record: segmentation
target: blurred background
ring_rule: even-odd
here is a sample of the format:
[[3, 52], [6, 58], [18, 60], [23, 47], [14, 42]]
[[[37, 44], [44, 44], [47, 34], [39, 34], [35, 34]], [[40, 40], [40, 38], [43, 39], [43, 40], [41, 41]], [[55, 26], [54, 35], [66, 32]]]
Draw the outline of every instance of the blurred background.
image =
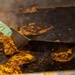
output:
[[19, 13], [19, 10], [23, 8], [23, 9], [27, 9], [32, 7], [33, 6], [37, 6], [39, 10], [40, 9], [45, 8], [50, 8], [61, 7], [74, 6], [75, 6], [75, 0], [0, 0], [0, 20], [1, 20], [7, 23], [15, 25], [14, 24], [16, 25], [18, 20], [17, 21], [18, 16], [15, 14]]

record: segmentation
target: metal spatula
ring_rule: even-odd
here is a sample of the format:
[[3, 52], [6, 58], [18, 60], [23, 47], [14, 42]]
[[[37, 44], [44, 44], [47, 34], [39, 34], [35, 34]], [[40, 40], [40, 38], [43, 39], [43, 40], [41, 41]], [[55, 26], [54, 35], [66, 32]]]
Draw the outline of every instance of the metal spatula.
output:
[[11, 28], [12, 32], [12, 38], [14, 41], [14, 42], [16, 45], [18, 49], [26, 45], [26, 44], [31, 40], [26, 37], [22, 35], [18, 32], [15, 30]]

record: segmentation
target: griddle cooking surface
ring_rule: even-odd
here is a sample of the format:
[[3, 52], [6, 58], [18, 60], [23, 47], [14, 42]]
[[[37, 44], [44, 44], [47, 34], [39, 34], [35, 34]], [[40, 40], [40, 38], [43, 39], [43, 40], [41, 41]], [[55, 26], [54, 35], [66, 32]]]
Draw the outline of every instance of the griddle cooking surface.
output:
[[[75, 36], [75, 7], [59, 7], [57, 8], [53, 8], [55, 9], [51, 8], [46, 9], [48, 8], [44, 9], [38, 9], [38, 12], [34, 13], [29, 13], [25, 14], [21, 13], [18, 15], [19, 19], [19, 22], [22, 22], [17, 24], [21, 25], [19, 24], [26, 25], [26, 26], [30, 23], [36, 23], [34, 24], [38, 26], [42, 25], [49, 26], [53, 26], [53, 28], [45, 33], [45, 34], [37, 36], [26, 36], [29, 37], [31, 39], [41, 40], [54, 41], [59, 40], [63, 42], [71, 42], [69, 43], [74, 42], [75, 42], [75, 38], [74, 40]], [[20, 21], [21, 19], [22, 21], [23, 22]]]
[[[19, 25], [23, 23], [23, 25], [27, 25], [26, 26], [30, 23], [36, 23], [34, 24], [38, 26], [42, 25], [49, 26], [53, 26], [54, 28], [48, 31], [42, 35], [36, 36], [26, 36], [30, 38], [30, 39], [37, 40], [42, 40], [50, 42], [52, 41], [52, 42], [57, 40], [60, 40], [61, 42], [74, 43], [73, 46], [74, 44], [74, 49], [75, 51], [75, 7], [59, 7], [57, 8], [56, 8], [52, 9], [54, 8], [38, 9], [38, 12], [34, 13], [30, 13], [24, 14], [21, 13], [17, 16], [19, 16], [19, 20], [22, 20], [22, 23], [19, 23]], [[68, 70], [75, 70], [75, 59], [73, 59], [70, 61], [63, 63], [56, 62], [51, 59], [51, 55], [50, 57], [52, 50], [51, 52], [52, 48], [52, 47], [57, 46], [52, 44], [52, 43], [51, 44], [47, 43], [39, 42], [41, 43], [35, 43], [37, 42], [31, 43], [31, 42], [28, 44], [32, 45], [32, 49], [31, 53], [35, 55], [37, 59], [36, 61], [27, 65], [22, 66], [23, 68], [23, 72], [34, 72], [49, 71], [53, 71]]]
[[[31, 53], [36, 56], [36, 61], [34, 61], [34, 62], [27, 65], [23, 65], [22, 68], [22, 69], [24, 73], [29, 72], [40, 72], [51, 71], [55, 71], [68, 70], [75, 70], [75, 58], [74, 58], [70, 61], [64, 63], [53, 61], [51, 57], [52, 49], [53, 47], [58, 46], [63, 44], [64, 43], [60, 44], [59, 42], [56, 46], [56, 42], [54, 45], [54, 43], [44, 42], [30, 42], [28, 43], [32, 46]], [[75, 45], [75, 44], [65, 44], [66, 46], [73, 47], [75, 51]]]
[[[18, 14], [18, 23], [20, 26], [25, 25], [27, 26], [29, 23], [35, 23], [35, 25], [43, 25], [54, 26], [54, 28], [42, 35], [36, 36], [26, 36], [29, 37], [31, 39], [49, 41], [53, 41], [59, 40], [62, 42], [74, 43], [69, 45], [73, 45], [75, 51], [75, 7], [64, 7], [62, 8], [57, 8], [51, 9], [53, 8], [47, 9], [38, 9], [38, 12], [37, 13], [21, 14], [23, 13]], [[40, 43], [34, 42], [30, 42], [28, 43], [32, 46], [31, 51], [31, 53], [36, 56], [36, 61], [34, 61], [34, 62], [27, 65], [23, 65], [21, 66], [22, 70], [24, 73], [27, 72], [36, 72], [49, 71], [53, 71], [68, 70], [75, 70], [75, 58], [70, 61], [63, 63], [61, 63], [53, 61], [51, 57], [52, 47], [56, 46], [55, 45], [51, 43], [52, 44], [45, 42], [46, 43], [42, 42], [38, 42]], [[8, 59], [4, 56], [3, 55], [2, 57], [3, 53], [2, 51], [0, 54], [1, 58], [0, 56], [0, 61], [1, 65], [4, 61], [4, 64], [7, 60]], [[20, 23], [20, 20], [22, 20], [22, 23]], [[20, 25], [21, 24], [23, 25]]]
[[[48, 31], [42, 35], [36, 36], [26, 36], [30, 38], [30, 39], [37, 40], [41, 40], [53, 42], [53, 41], [60, 40], [61, 42], [74, 43], [74, 44], [73, 43], [74, 47], [74, 51], [75, 49], [75, 24], [75, 7], [59, 7], [57, 8], [56, 8], [52, 9], [54, 8], [38, 9], [38, 12], [35, 13], [19, 14], [19, 19], [20, 17], [23, 21], [22, 20], [23, 25], [28, 25], [30, 23], [35, 23], [35, 25], [40, 26], [40, 25], [49, 26], [53, 26], [54, 28]], [[38, 43], [34, 42], [36, 43], [30, 43], [33, 47], [31, 53], [35, 55], [37, 59], [35, 62], [30, 64], [26, 65], [23, 66], [23, 72], [34, 72], [49, 71], [53, 71], [68, 70], [75, 70], [75, 59], [73, 59], [70, 61], [63, 63], [53, 61], [50, 55], [51, 55], [53, 45], [54, 47], [55, 45], [44, 43]]]
[[[31, 49], [30, 51], [32, 55], [33, 54], [36, 58], [37, 59], [33, 62], [29, 64], [25, 64], [20, 66], [23, 73], [39, 72], [51, 71], [55, 71], [68, 70], [75, 70], [75, 58], [74, 58], [71, 60], [67, 62], [63, 63], [59, 62], [54, 62], [56, 61], [52, 60], [51, 56], [52, 50], [53, 47], [58, 46], [64, 43], [57, 43], [59, 44], [54, 43], [44, 42], [40, 42], [34, 41], [36, 42], [29, 42], [29, 47], [28, 48], [30, 47]], [[10, 59], [5, 56], [3, 51], [0, 51], [0, 65], [3, 64], [4, 64]], [[66, 46], [73, 47], [75, 51], [75, 45], [74, 43], [70, 44], [72, 43], [68, 44], [65, 44]], [[30, 46], [31, 45], [31, 47]]]

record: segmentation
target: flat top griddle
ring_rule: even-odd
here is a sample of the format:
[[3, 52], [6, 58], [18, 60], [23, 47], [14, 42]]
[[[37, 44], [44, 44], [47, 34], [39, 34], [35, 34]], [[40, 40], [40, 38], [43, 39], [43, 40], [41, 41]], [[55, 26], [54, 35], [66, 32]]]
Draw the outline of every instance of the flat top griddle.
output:
[[[52, 49], [53, 47], [61, 45], [60, 44], [59, 42], [57, 45], [53, 43], [50, 44], [49, 41], [51, 42], [56, 40], [60, 40], [61, 42], [65, 42], [69, 43], [64, 45], [68, 46], [66, 45], [71, 46], [72, 46], [75, 51], [75, 7], [62, 7], [64, 8], [59, 8], [51, 9], [53, 8], [43, 9], [38, 9], [38, 12], [34, 13], [30, 13], [26, 14], [18, 13], [17, 15], [19, 19], [18, 18], [18, 22], [19, 26], [26, 25], [27, 27], [28, 23], [36, 22], [34, 23], [37, 25], [44, 25], [53, 26], [55, 27], [51, 30], [42, 35], [34, 36], [27, 36], [28, 38], [36, 40], [42, 40], [47, 42], [36, 42], [38, 41], [34, 42], [36, 41], [32, 42], [29, 42], [28, 46], [25, 48], [27, 48], [32, 52], [30, 53], [36, 56], [36, 61], [34, 61], [34, 62], [27, 65], [22, 65], [21, 68], [24, 73], [31, 72], [38, 72], [53, 71], [68, 70], [75, 70], [75, 58], [74, 58], [70, 61], [64, 63], [56, 62], [51, 59], [51, 55]], [[1, 62], [5, 63], [8, 59], [4, 56], [3, 55], [2, 53], [1, 56], [4, 59], [0, 60], [0, 62]], [[22, 23], [20, 23], [20, 20], [22, 20]], [[70, 28], [71, 30], [68, 29]], [[5, 58], [5, 62], [4, 60]], [[59, 35], [60, 34], [62, 35]]]
[[[57, 8], [39, 9], [38, 8], [38, 12], [34, 13], [21, 14], [23, 13], [18, 14], [19, 16], [19, 20], [20, 18], [24, 21], [23, 22], [22, 21], [23, 25], [28, 25], [30, 23], [35, 23], [36, 27], [38, 24], [38, 26], [43, 25], [49, 26], [53, 26], [54, 28], [48, 31], [42, 35], [34, 36], [26, 36], [29, 38], [35, 40], [39, 40], [46, 41], [48, 42], [29, 42], [29, 45], [31, 45], [31, 53], [35, 55], [37, 59], [35, 62], [30, 64], [26, 65], [23, 66], [23, 71], [26, 72], [39, 72], [44, 71], [42, 72], [47, 71], [53, 71], [68, 70], [75, 70], [75, 61], [73, 58], [71, 61], [64, 63], [56, 62], [52, 60], [50, 54], [51, 56], [52, 49], [53, 47], [61, 45], [59, 42], [57, 45], [53, 43], [50, 44], [49, 42], [53, 42], [57, 40], [60, 40], [62, 42], [66, 42], [65, 45], [72, 46], [75, 51], [75, 38], [74, 40], [75, 36], [75, 13], [74, 15], [75, 11], [75, 7], [57, 7]], [[19, 24], [20, 26], [20, 23]], [[69, 44], [66, 44], [67, 43]]]
[[[34, 13], [26, 13], [28, 14], [20, 13], [18, 14], [19, 20], [18, 22], [19, 26], [25, 25], [26, 26], [30, 23], [36, 23], [34, 24], [38, 26], [42, 25], [45, 26], [43, 25], [48, 26], [53, 26], [54, 28], [42, 35], [36, 36], [27, 36], [31, 39], [42, 40], [52, 41], [59, 40], [62, 42], [74, 43], [75, 41], [74, 37], [75, 39], [75, 13], [74, 15], [75, 11], [75, 7], [58, 7], [56, 8], [52, 9], [54, 8], [39, 9], [38, 8], [38, 12]], [[20, 21], [21, 19], [22, 21], [23, 22]]]

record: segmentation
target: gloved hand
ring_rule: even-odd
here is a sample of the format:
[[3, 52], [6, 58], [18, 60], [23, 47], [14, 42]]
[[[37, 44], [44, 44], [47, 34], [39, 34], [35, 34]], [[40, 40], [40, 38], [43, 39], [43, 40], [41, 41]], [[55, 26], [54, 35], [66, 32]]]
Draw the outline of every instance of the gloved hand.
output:
[[11, 36], [12, 35], [12, 31], [7, 25], [0, 21], [0, 32], [4, 33], [3, 34], [7, 36]]

